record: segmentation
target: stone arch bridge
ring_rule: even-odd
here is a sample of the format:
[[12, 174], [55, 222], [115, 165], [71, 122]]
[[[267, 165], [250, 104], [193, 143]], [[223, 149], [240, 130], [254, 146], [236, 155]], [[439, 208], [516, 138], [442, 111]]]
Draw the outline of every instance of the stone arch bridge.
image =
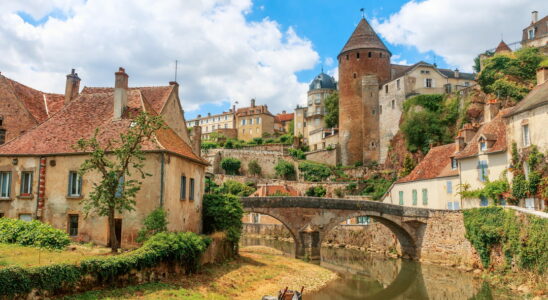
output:
[[360, 216], [368, 216], [389, 228], [396, 236], [401, 246], [404, 257], [418, 260], [423, 259], [442, 262], [451, 260], [464, 265], [472, 264], [475, 259], [472, 255], [473, 251], [471, 246], [464, 236], [464, 226], [461, 212], [409, 207], [373, 201], [322, 198], [312, 197], [249, 197], [241, 198], [245, 212], [253, 212], [271, 216], [285, 225], [291, 234], [295, 242], [297, 258], [319, 259], [322, 240], [329, 231], [347, 219]]

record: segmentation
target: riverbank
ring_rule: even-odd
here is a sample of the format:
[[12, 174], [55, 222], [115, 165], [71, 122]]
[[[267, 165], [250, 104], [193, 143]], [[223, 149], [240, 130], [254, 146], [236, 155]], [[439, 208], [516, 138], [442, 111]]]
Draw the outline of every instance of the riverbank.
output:
[[124, 288], [95, 291], [68, 297], [64, 299], [187, 299], [195, 300], [204, 299], [239, 299], [243, 300], [258, 299], [265, 295], [276, 295], [278, 290], [287, 286], [291, 289], [299, 289], [305, 285], [305, 293], [316, 291], [338, 277], [335, 273], [319, 266], [285, 256], [283, 252], [270, 248], [258, 246], [241, 247], [239, 257], [226, 263], [205, 266], [199, 273], [161, 282], [132, 286]]

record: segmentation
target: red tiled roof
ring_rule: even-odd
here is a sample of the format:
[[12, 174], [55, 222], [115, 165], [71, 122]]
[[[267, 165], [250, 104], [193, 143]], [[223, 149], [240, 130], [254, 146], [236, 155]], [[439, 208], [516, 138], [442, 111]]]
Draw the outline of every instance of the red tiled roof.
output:
[[[118, 139], [120, 133], [125, 132], [132, 122], [131, 118], [123, 118], [119, 120], [113, 120], [113, 104], [114, 100], [112, 88], [84, 88], [82, 93], [45, 122], [17, 138], [0, 147], [0, 155], [40, 155], [78, 153], [73, 147], [79, 139], [92, 137], [97, 127], [99, 131], [99, 142], [105, 144], [109, 141]], [[207, 162], [192, 152], [191, 147], [185, 143], [171, 128], [158, 130], [155, 134], [154, 138], [143, 142], [142, 146], [144, 151], [166, 150], [203, 164], [207, 164]], [[158, 114], [140, 88], [131, 88], [128, 92], [128, 114], [132, 114], [143, 110], [155, 115]], [[154, 95], [163, 95], [163, 93], [148, 93], [149, 96]], [[159, 89], [164, 90], [165, 86]]]
[[438, 177], [453, 176], [458, 175], [458, 170], [451, 170], [451, 156], [454, 152], [456, 148], [455, 143], [434, 147], [430, 150], [421, 162], [406, 176], [398, 180], [397, 183], [401, 183], [413, 181], [430, 179]]
[[285, 194], [291, 196], [299, 196], [299, 192], [295, 189], [287, 185], [262, 185], [264, 186], [259, 186], [257, 190], [252, 194], [249, 196], [254, 197], [259, 197], [272, 196], [276, 194]]
[[61, 109], [64, 102], [64, 95], [45, 93], [29, 87], [1, 75], [5, 80], [0, 80], [0, 84], [6, 84], [9, 89], [0, 89], [1, 90], [6, 92], [11, 91], [15, 97], [19, 100], [38, 123], [44, 122], [49, 117]]
[[[134, 90], [139, 90], [143, 96], [145, 96], [152, 107], [156, 112], [160, 113], [163, 107], [166, 103], [173, 89], [172, 85], [168, 86], [146, 87], [135, 87], [129, 88], [129, 91]], [[81, 93], [103, 93], [108, 92], [112, 93], [114, 90], [114, 88], [108, 87], [84, 87]]]
[[293, 120], [294, 116], [295, 115], [291, 113], [288, 113], [284, 114], [277, 114], [275, 117], [275, 121], [278, 122], [285, 122]]
[[495, 53], [506, 52], [512, 52], [511, 48], [503, 41], [501, 39], [501, 41], [496, 48]]
[[513, 108], [507, 108], [499, 112], [496, 117], [489, 122], [482, 125], [470, 141], [463, 150], [455, 154], [455, 158], [460, 159], [477, 155], [479, 152], [479, 142], [480, 137], [484, 137], [486, 140], [495, 142], [483, 153], [493, 153], [507, 150], [506, 129], [505, 121], [501, 118]]

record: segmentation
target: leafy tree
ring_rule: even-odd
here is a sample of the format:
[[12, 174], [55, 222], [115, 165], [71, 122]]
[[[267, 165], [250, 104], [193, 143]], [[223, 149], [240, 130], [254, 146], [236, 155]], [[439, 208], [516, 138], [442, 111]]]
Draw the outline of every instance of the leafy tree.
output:
[[139, 229], [138, 235], [136, 241], [140, 243], [144, 242], [153, 235], [160, 232], [166, 232], [168, 223], [167, 218], [167, 212], [163, 208], [159, 207], [151, 212], [144, 220], [144, 226], [140, 231]]
[[242, 197], [246, 197], [253, 193], [256, 189], [248, 185], [232, 180], [226, 180], [222, 184], [217, 191], [224, 194], [229, 194]]
[[288, 133], [286, 133], [292, 136], [294, 135], [294, 120], [292, 120], [289, 122], [288, 129]]
[[325, 102], [326, 113], [325, 118], [326, 127], [330, 128], [337, 127], [338, 127], [339, 119], [339, 96], [336, 92], [326, 97]]
[[294, 165], [290, 162], [284, 160], [280, 160], [275, 167], [275, 172], [277, 176], [281, 178], [286, 180], [294, 178], [296, 173]]
[[224, 158], [221, 162], [221, 167], [225, 170], [226, 174], [231, 175], [237, 175], [241, 166], [241, 161], [237, 159], [228, 157], [229, 158]]
[[415, 168], [416, 164], [416, 163], [412, 156], [410, 155], [406, 155], [403, 164], [403, 168], [400, 173], [400, 177], [404, 177], [411, 173], [411, 171]]
[[228, 240], [237, 245], [239, 239], [241, 234], [242, 226], [243, 207], [239, 198], [233, 195], [225, 194], [205, 194], [203, 201], [203, 221], [204, 233], [208, 234], [219, 231], [223, 231], [226, 232]]
[[88, 139], [79, 139], [75, 148], [85, 152], [89, 152], [89, 156], [79, 168], [82, 175], [89, 172], [98, 172], [100, 176], [100, 181], [94, 184], [94, 189], [89, 193], [89, 197], [83, 200], [85, 215], [94, 212], [101, 216], [108, 216], [110, 246], [113, 252], [117, 251], [119, 244], [115, 232], [115, 213], [121, 213], [134, 210], [136, 202], [135, 197], [143, 182], [136, 179], [130, 179], [133, 173], [137, 172], [141, 179], [152, 175], [143, 171], [145, 155], [142, 149], [142, 143], [151, 138], [154, 132], [164, 127], [164, 122], [160, 116], [153, 116], [141, 111], [133, 120], [126, 132], [120, 134], [119, 140], [111, 140], [106, 143], [100, 143], [98, 139], [100, 133], [97, 128], [94, 135]]
[[249, 162], [248, 166], [248, 170], [251, 175], [255, 175], [257, 176], [261, 175], [262, 169], [257, 160], [253, 160]]
[[[473, 69], [475, 73], [479, 73], [481, 71], [481, 67], [480, 60], [481, 54], [474, 58], [474, 64]], [[486, 56], [486, 57], [490, 57], [495, 53], [491, 51], [487, 51], [482, 54]]]
[[215, 143], [217, 142], [207, 141], [205, 141], [201, 143], [201, 149], [212, 149], [219, 148], [219, 144]]
[[329, 166], [322, 164], [308, 161], [304, 161], [299, 163], [299, 169], [303, 176], [306, 181], [317, 182], [323, 181], [327, 179], [327, 178], [333, 174]]
[[257, 144], [258, 145], [264, 144], [262, 143], [264, 142], [263, 138], [253, 138], [253, 143]]

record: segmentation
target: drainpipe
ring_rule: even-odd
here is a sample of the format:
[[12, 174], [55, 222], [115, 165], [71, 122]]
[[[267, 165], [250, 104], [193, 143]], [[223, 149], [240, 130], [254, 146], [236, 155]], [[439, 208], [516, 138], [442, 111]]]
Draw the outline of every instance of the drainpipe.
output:
[[160, 179], [160, 207], [163, 207], [164, 201], [164, 183], [165, 157], [165, 153], [162, 152], [161, 155], [161, 167], [160, 172], [161, 170]]
[[38, 192], [36, 209], [35, 213], [37, 219], [41, 219], [44, 206], [45, 196], [45, 185], [46, 163], [46, 158], [44, 157], [40, 157], [39, 160], [39, 166], [38, 187]]

